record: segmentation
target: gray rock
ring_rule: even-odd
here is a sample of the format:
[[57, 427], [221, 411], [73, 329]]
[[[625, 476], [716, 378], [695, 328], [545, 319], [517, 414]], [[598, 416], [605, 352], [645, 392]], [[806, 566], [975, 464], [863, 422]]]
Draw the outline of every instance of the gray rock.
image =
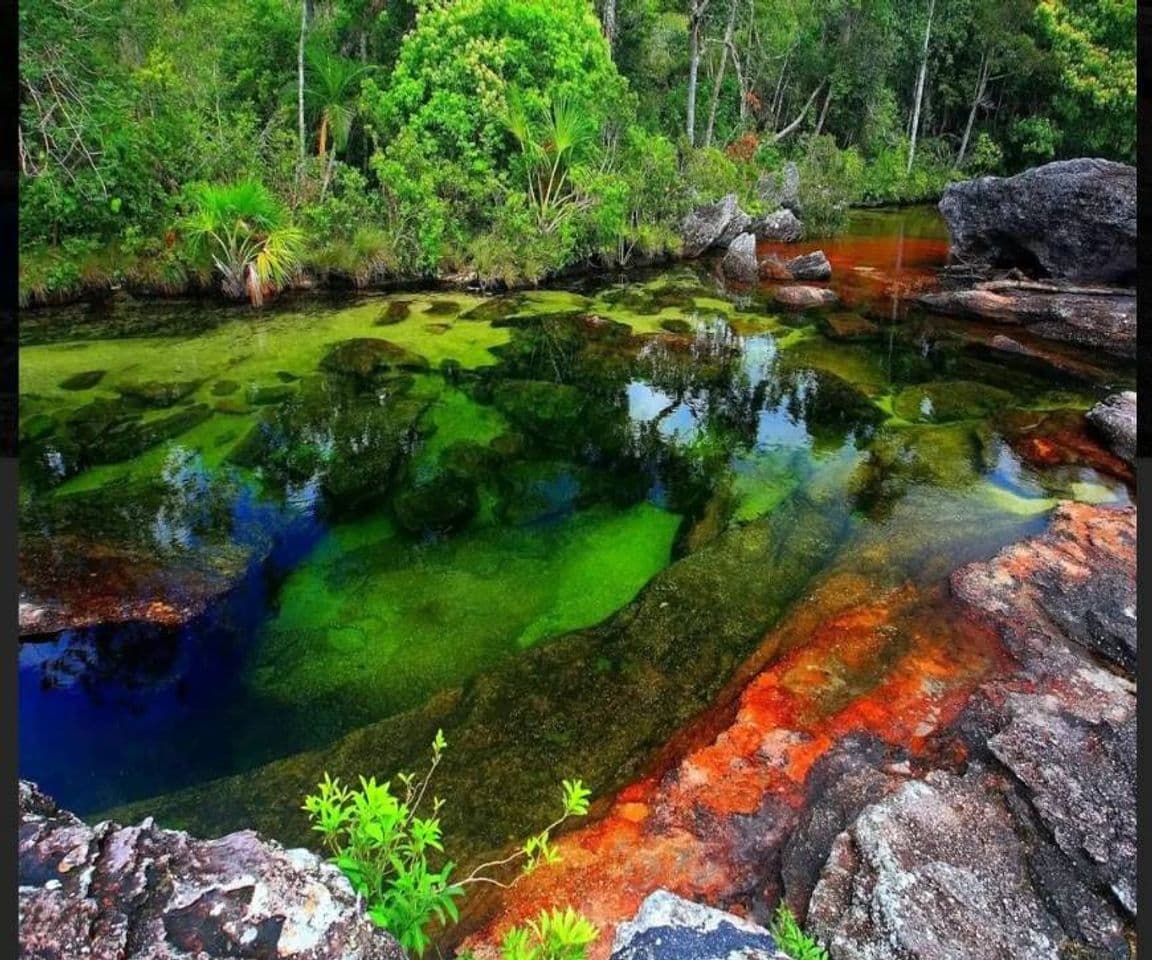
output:
[[889, 756], [890, 748], [871, 737], [851, 735], [818, 760], [810, 772], [805, 785], [806, 808], [783, 850], [780, 873], [784, 888], [784, 900], [801, 923], [805, 920], [809, 901], [829, 852], [837, 836], [849, 827], [862, 810], [893, 792], [904, 780], [885, 770], [889, 763], [904, 759]]
[[792, 211], [787, 209], [782, 209], [756, 219], [752, 222], [749, 228], [758, 239], [776, 242], [790, 243], [802, 240], [804, 231], [803, 224], [796, 217]]
[[726, 278], [743, 283], [756, 283], [759, 276], [759, 268], [756, 255], [756, 240], [752, 233], [742, 233], [732, 241], [721, 263], [722, 270]]
[[681, 228], [684, 257], [696, 257], [715, 246], [726, 246], [749, 227], [750, 219], [740, 208], [735, 194], [728, 194], [716, 203], [698, 207], [685, 218]]
[[1038, 276], [1125, 283], [1134, 279], [1136, 268], [1136, 170], [1130, 166], [1100, 159], [1081, 158], [1050, 163], [1008, 178], [986, 177], [949, 185], [939, 205], [950, 229], [953, 255], [961, 260], [995, 266], [1015, 266]]
[[209, 841], [197, 840], [180, 831], [158, 829], [149, 819], [129, 828], [105, 821], [90, 827], [43, 795], [32, 783], [19, 782], [19, 944], [24, 960], [66, 960], [82, 956], [100, 960], [214, 960], [218, 958], [292, 958], [296, 960], [401, 960], [406, 956], [394, 939], [370, 922], [350, 885], [338, 869], [306, 850], [288, 850], [247, 830]]
[[[1121, 694], [1112, 697], [1113, 709], [1110, 716], [1094, 717], [1077, 703], [1042, 694], [1010, 694], [1005, 707], [1010, 721], [987, 742], [991, 751], [1020, 781], [1033, 807], [1061, 850], [1085, 872], [1095, 875], [1100, 885], [1110, 889], [1130, 916], [1136, 915], [1136, 734], [1135, 697]], [[1087, 668], [1101, 674], [1095, 679], [1106, 688], [1112, 684], [1099, 668]]]
[[831, 277], [832, 269], [827, 257], [821, 249], [788, 260], [785, 265], [794, 278], [798, 280], [810, 280], [818, 281], [827, 280]]
[[1063, 502], [1054, 512], [1047, 532], [1005, 548], [990, 561], [965, 565], [950, 576], [952, 594], [976, 614], [996, 626], [1012, 653], [1036, 672], [1055, 675], [1066, 671], [1066, 657], [1056, 657], [1060, 651], [1083, 650], [1102, 656], [1124, 671], [1134, 673], [1137, 661], [1137, 601], [1135, 572], [1136, 512], [1134, 507], [1111, 508]]
[[1136, 354], [1137, 314], [1135, 297], [1122, 291], [1107, 295], [1021, 289], [979, 287], [974, 289], [938, 292], [919, 296], [917, 302], [930, 311], [1022, 326], [1038, 336], [1084, 346], [1100, 348], [1116, 356], [1133, 359]]
[[1092, 408], [1087, 414], [1088, 422], [1103, 436], [1111, 450], [1132, 465], [1135, 461], [1137, 445], [1137, 394], [1131, 390], [1109, 397]]
[[776, 173], [763, 173], [758, 180], [756, 190], [758, 197], [770, 207], [782, 207], [794, 211], [798, 209], [800, 176], [797, 164], [789, 160]]
[[765, 929], [731, 914], [681, 898], [665, 890], [658, 890], [646, 898], [634, 919], [618, 926], [613, 946], [612, 960], [777, 960], [787, 960], [786, 955], [778, 951], [773, 937]]
[[869, 807], [836, 840], [809, 904], [808, 930], [827, 945], [834, 960], [870, 960], [914, 958], [921, 960], [1057, 960], [1065, 935], [1030, 883], [1026, 853], [1003, 803], [980, 785], [937, 770], [922, 780], [908, 782], [889, 798]]

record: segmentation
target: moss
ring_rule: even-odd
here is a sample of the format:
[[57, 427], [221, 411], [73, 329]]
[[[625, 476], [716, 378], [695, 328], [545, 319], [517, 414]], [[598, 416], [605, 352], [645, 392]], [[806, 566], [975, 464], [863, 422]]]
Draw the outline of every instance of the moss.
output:
[[970, 381], [951, 381], [920, 384], [905, 388], [895, 395], [892, 407], [895, 414], [906, 421], [918, 423], [941, 423], [960, 420], [980, 419], [1013, 405], [1013, 395], [1007, 391], [987, 384]]
[[561, 525], [540, 529], [486, 529], [461, 538], [411, 546], [397, 540], [392, 526], [384, 520], [333, 529], [304, 565], [292, 574], [282, 590], [279, 612], [259, 638], [252, 682], [258, 694], [291, 704], [320, 703], [334, 694], [379, 716], [418, 704], [436, 690], [456, 683], [522, 648], [600, 620], [631, 599], [644, 583], [666, 564], [678, 517], [644, 504], [625, 513], [597, 510], [578, 515]]

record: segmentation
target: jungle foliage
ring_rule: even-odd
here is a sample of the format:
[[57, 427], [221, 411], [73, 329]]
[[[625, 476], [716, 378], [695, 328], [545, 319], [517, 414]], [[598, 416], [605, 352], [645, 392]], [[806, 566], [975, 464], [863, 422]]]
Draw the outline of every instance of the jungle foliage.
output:
[[[120, 281], [154, 292], [185, 289], [190, 278], [257, 302], [302, 265], [322, 279], [362, 286], [389, 277], [471, 272], [488, 283], [531, 283], [580, 263], [619, 265], [677, 249], [677, 224], [690, 205], [736, 190], [750, 210], [767, 204], [756, 185], [791, 159], [801, 168], [812, 233], [837, 229], [845, 204], [932, 201], [951, 179], [1087, 154], [1132, 161], [1135, 153], [1135, 0], [594, 0], [103, 0], [29, 0], [21, 4], [20, 123], [22, 274], [24, 296], [35, 299]], [[206, 229], [211, 209], [226, 197], [251, 204], [229, 214], [255, 231], [247, 238]]]

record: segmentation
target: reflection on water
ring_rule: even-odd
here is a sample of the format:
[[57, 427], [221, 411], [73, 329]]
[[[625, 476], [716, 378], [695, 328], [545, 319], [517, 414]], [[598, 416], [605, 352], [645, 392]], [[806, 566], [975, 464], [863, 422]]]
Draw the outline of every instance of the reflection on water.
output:
[[249, 823], [298, 841], [295, 798], [327, 767], [384, 775], [417, 759], [438, 725], [454, 745], [443, 772], [446, 792], [470, 798], [448, 816], [473, 850], [525, 834], [559, 776], [584, 775], [601, 794], [628, 779], [677, 728], [701, 711], [814, 575], [840, 563], [885, 583], [928, 582], [1038, 526], [1056, 498], [1126, 500], [1129, 489], [1074, 425], [1104, 389], [987, 356], [895, 307], [942, 262], [945, 243], [938, 218], [914, 212], [860, 215], [848, 237], [824, 243], [846, 311], [779, 316], [762, 296], [729, 301], [705, 268], [671, 270], [646, 280], [488, 298], [434, 294], [287, 303], [262, 315], [190, 305], [115, 309], [85, 320], [66, 312], [36, 314], [22, 350], [22, 598], [75, 628], [21, 646], [21, 771], [83, 813], [147, 798], [147, 811], [209, 831]]

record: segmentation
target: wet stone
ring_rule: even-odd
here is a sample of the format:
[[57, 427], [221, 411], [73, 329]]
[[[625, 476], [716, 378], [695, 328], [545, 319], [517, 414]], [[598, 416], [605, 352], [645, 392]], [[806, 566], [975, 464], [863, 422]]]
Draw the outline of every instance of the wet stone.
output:
[[410, 313], [410, 301], [399, 300], [390, 302], [380, 313], [375, 322], [375, 326], [387, 326], [397, 324], [406, 319]]
[[62, 381], [59, 385], [61, 389], [72, 391], [80, 391], [90, 389], [98, 384], [105, 375], [106, 371], [99, 370], [76, 373]]
[[990, 414], [1006, 409], [1014, 404], [1014, 397], [1005, 390], [985, 384], [971, 381], [954, 381], [917, 385], [903, 389], [894, 399], [893, 410], [900, 417], [911, 422], [926, 423], [940, 423], [963, 420], [984, 418]]
[[392, 503], [397, 522], [406, 532], [414, 535], [455, 532], [467, 526], [480, 506], [475, 482], [470, 477], [455, 471], [445, 471], [428, 479], [417, 482], [398, 491]]
[[826, 335], [837, 340], [856, 340], [867, 339], [879, 334], [879, 328], [874, 322], [859, 314], [848, 312], [834, 312], [821, 318], [821, 328]]
[[369, 378], [393, 369], [420, 371], [428, 369], [428, 362], [424, 357], [388, 341], [374, 338], [355, 338], [335, 344], [320, 361], [320, 368], [328, 372], [362, 378]]
[[173, 406], [193, 393], [200, 385], [201, 381], [190, 380], [186, 381], [150, 381], [119, 384], [115, 389], [124, 398], [137, 401], [147, 406], [164, 408]]
[[285, 402], [296, 395], [296, 389], [285, 384], [280, 385], [259, 385], [252, 388], [248, 391], [248, 399], [251, 404], [259, 406], [280, 404]]

